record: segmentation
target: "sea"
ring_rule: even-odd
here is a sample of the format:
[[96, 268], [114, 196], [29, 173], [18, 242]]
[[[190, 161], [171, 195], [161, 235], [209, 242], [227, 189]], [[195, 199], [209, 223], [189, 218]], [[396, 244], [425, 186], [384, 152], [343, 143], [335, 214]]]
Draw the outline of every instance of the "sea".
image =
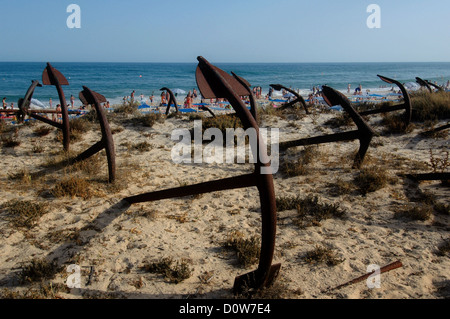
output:
[[[450, 62], [418, 63], [216, 63], [209, 61], [226, 72], [233, 72], [244, 78], [253, 86], [261, 86], [263, 94], [267, 94], [270, 84], [279, 84], [296, 90], [306, 97], [315, 88], [326, 85], [346, 93], [349, 83], [352, 91], [361, 84], [363, 90], [377, 91], [392, 87], [378, 78], [378, 74], [395, 79], [406, 84], [412, 89], [417, 89], [416, 76], [445, 86], [450, 79]], [[144, 103], [148, 102], [149, 96], [153, 95], [157, 101], [163, 87], [182, 90], [177, 98], [181, 100], [190, 91], [197, 87], [195, 76], [197, 63], [94, 63], [50, 62], [59, 71], [68, 79], [69, 85], [62, 88], [68, 101], [72, 95], [77, 99], [75, 105], [82, 105], [77, 96], [84, 85], [105, 96], [112, 105], [119, 105], [123, 103], [124, 97], [129, 97], [135, 90], [135, 99]], [[42, 73], [46, 66], [46, 62], [0, 62], [0, 99], [6, 97], [8, 105], [12, 102], [16, 105], [17, 101], [24, 96], [33, 79], [42, 82]], [[58, 100], [58, 96], [54, 86], [43, 86], [36, 89], [33, 97], [48, 108], [50, 97], [53, 101], [53, 107]]]

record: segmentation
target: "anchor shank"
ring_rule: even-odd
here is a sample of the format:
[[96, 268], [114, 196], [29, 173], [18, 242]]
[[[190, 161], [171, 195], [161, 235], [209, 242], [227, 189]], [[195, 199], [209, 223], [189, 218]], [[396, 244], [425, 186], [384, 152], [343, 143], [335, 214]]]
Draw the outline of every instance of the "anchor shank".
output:
[[328, 135], [313, 137], [280, 143], [280, 149], [285, 150], [294, 147], [328, 143], [332, 142], [343, 141], [354, 140], [360, 138], [361, 134], [359, 130], [355, 130], [357, 131], [352, 131], [339, 133]]
[[226, 190], [256, 186], [256, 179], [254, 173], [245, 175], [197, 184], [189, 186], [181, 187], [165, 190], [147, 193], [126, 198], [124, 199], [130, 204], [160, 200], [200, 194]]
[[47, 118], [34, 113], [35, 112], [29, 112], [29, 117], [35, 118], [36, 119], [40, 121], [55, 127], [62, 130], [63, 129], [63, 125], [62, 124], [51, 120]]

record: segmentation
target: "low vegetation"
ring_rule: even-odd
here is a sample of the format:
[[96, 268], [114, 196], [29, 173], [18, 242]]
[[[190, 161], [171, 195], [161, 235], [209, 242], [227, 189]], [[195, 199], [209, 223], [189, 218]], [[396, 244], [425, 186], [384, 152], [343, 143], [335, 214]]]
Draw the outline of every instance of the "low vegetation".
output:
[[346, 212], [340, 208], [338, 204], [331, 204], [321, 203], [318, 197], [311, 195], [305, 198], [302, 198], [298, 196], [294, 196], [280, 197], [276, 198], [277, 211], [293, 210], [294, 208], [297, 212], [297, 215], [293, 223], [302, 228], [313, 226], [320, 226], [320, 221], [332, 218], [344, 218]]
[[336, 256], [336, 254], [331, 248], [318, 245], [316, 245], [314, 249], [309, 251], [305, 253], [304, 259], [307, 263], [312, 264], [316, 264], [323, 263], [329, 266], [334, 266], [344, 261]]
[[228, 235], [226, 240], [223, 245], [224, 248], [229, 249], [235, 251], [240, 265], [247, 267], [258, 262], [260, 254], [260, 240], [257, 236], [253, 236], [249, 238], [245, 238], [241, 232], [237, 231], [231, 231]]
[[438, 92], [432, 93], [425, 91], [419, 91], [411, 94], [411, 100], [413, 111], [413, 121], [422, 122], [428, 121], [445, 120], [450, 118], [450, 92]]
[[34, 227], [42, 216], [48, 212], [46, 204], [30, 201], [12, 200], [2, 205], [7, 210], [7, 218], [13, 227], [20, 228], [30, 229]]
[[193, 270], [190, 268], [188, 260], [184, 259], [175, 262], [171, 257], [167, 257], [159, 260], [155, 262], [151, 262], [145, 263], [142, 268], [146, 271], [150, 273], [154, 273], [163, 275], [165, 279], [171, 283], [179, 283], [191, 277]]

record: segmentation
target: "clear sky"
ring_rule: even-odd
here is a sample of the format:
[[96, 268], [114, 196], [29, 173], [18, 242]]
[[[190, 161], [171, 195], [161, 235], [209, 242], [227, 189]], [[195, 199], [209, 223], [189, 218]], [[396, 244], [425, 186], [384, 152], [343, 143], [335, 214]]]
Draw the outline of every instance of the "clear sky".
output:
[[[110, 0], [0, 0], [0, 61], [75, 62], [196, 62], [196, 56], [201, 55], [211, 61], [220, 62], [450, 62], [450, 0], [444, 0], [267, 0], [130, 0], [126, 1]], [[368, 29], [366, 22], [370, 14], [366, 10], [371, 3], [378, 4], [381, 9], [381, 29]], [[67, 7], [73, 3], [81, 7], [81, 29], [68, 29], [66, 22], [71, 13], [66, 12]]]

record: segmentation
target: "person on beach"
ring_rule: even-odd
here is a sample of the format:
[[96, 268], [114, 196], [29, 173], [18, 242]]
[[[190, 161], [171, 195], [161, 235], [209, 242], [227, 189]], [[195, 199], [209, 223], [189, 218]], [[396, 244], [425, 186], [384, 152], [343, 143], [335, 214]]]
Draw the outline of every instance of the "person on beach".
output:
[[7, 106], [6, 97], [4, 97], [2, 101], [3, 106], [2, 104], [4, 110], [5, 108], [6, 110]]
[[352, 93], [351, 92], [351, 84], [348, 84], [348, 94]]
[[161, 95], [161, 102], [160, 106], [164, 106], [162, 105], [166, 104], [166, 96], [165, 92], [162, 92]]
[[133, 90], [131, 94], [131, 97], [130, 97], [132, 105], [134, 102], [135, 90]]
[[192, 106], [192, 93], [190, 90], [189, 92], [185, 99], [185, 108], [191, 108]]
[[150, 106], [153, 106], [154, 95], [153, 92], [151, 96], [149, 96]]
[[198, 97], [198, 94], [196, 89], [194, 87], [193, 89], [192, 98], [195, 99]]
[[50, 98], [49, 101], [49, 106], [51, 110], [52, 107], [52, 98]]
[[75, 99], [73, 95], [72, 94], [70, 100], [71, 104], [71, 108], [74, 108]]
[[63, 110], [61, 110], [61, 106], [59, 103], [56, 108], [56, 110], [58, 113], [57, 112], [57, 117], [56, 121], [60, 123], [61, 123], [62, 113], [59, 113]]

